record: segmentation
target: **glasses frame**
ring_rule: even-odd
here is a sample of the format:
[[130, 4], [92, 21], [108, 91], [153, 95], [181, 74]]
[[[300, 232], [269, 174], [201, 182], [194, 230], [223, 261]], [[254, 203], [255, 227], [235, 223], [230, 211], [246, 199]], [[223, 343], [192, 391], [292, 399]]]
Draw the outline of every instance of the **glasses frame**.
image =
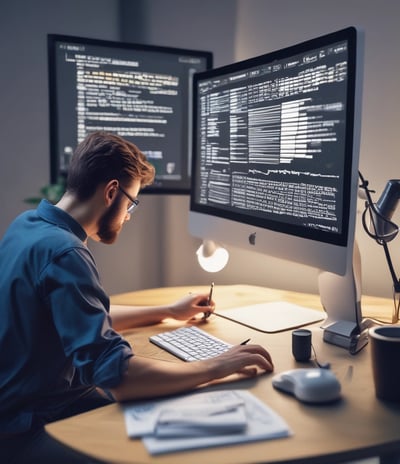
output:
[[118, 186], [119, 190], [130, 200], [132, 204], [129, 207], [128, 205], [127, 212], [128, 214], [132, 214], [135, 210], [139, 204], [139, 200], [137, 199], [132, 198], [121, 186]]

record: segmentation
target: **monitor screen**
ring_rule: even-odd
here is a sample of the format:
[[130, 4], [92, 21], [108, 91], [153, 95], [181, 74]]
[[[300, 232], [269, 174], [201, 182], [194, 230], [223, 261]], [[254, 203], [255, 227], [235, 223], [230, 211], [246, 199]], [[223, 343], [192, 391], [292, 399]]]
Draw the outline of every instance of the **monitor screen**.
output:
[[155, 183], [142, 191], [150, 193], [189, 193], [190, 185], [192, 139], [191, 132], [192, 78], [195, 73], [209, 69], [212, 65], [212, 56], [210, 52], [124, 43], [55, 35], [48, 35], [50, 107], [51, 181], [55, 181], [67, 173], [69, 161], [75, 148], [88, 133], [99, 130], [115, 133], [135, 143], [145, 154], [156, 170]]
[[[345, 337], [360, 323], [358, 280], [353, 262], [356, 250], [354, 243], [358, 182], [358, 168], [361, 114], [362, 57], [362, 34], [355, 28], [351, 27], [261, 56], [197, 74], [194, 78], [193, 155], [189, 229], [192, 235], [203, 239], [267, 254], [275, 257], [320, 269], [319, 289], [323, 306], [331, 320], [345, 320], [352, 321]], [[353, 342], [350, 336], [344, 342], [349, 347]]]

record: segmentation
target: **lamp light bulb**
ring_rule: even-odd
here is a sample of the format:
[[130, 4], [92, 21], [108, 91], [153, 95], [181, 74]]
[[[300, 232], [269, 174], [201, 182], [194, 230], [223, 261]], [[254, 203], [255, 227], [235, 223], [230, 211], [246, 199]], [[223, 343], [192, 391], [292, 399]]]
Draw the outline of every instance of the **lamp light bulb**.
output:
[[210, 240], [204, 240], [203, 243], [196, 252], [198, 261], [200, 265], [205, 271], [210, 272], [218, 272], [222, 270], [226, 265], [229, 259], [229, 254], [227, 250], [214, 242]]

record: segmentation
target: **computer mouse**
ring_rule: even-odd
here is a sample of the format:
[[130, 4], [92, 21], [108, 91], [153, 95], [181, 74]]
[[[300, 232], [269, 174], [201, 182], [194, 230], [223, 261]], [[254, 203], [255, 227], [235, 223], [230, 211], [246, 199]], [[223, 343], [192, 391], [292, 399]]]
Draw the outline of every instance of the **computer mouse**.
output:
[[340, 398], [341, 386], [334, 373], [327, 369], [317, 368], [299, 368], [279, 373], [272, 378], [272, 384], [277, 389], [293, 395], [300, 401], [308, 403], [323, 403], [332, 402]]

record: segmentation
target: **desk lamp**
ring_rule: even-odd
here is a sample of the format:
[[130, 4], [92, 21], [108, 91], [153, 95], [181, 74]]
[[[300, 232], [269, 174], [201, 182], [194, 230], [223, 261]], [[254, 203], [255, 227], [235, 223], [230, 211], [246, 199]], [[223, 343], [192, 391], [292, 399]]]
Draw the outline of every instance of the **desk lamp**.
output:
[[[396, 274], [387, 244], [395, 238], [399, 231], [399, 226], [391, 221], [393, 215], [398, 205], [400, 198], [400, 179], [392, 179], [388, 181], [377, 203], [373, 203], [371, 195], [374, 191], [368, 188], [368, 181], [359, 173], [361, 182], [360, 187], [364, 190], [366, 199], [365, 208], [362, 218], [362, 222], [364, 229], [368, 235], [384, 248], [385, 255], [393, 282], [394, 297], [400, 293], [400, 281]], [[392, 323], [398, 322], [399, 316], [400, 302], [396, 304], [392, 318]]]
[[200, 265], [205, 271], [210, 272], [218, 272], [222, 270], [226, 265], [229, 259], [229, 254], [227, 250], [220, 245], [215, 242], [211, 240], [203, 240], [202, 244], [196, 252], [198, 261]]

